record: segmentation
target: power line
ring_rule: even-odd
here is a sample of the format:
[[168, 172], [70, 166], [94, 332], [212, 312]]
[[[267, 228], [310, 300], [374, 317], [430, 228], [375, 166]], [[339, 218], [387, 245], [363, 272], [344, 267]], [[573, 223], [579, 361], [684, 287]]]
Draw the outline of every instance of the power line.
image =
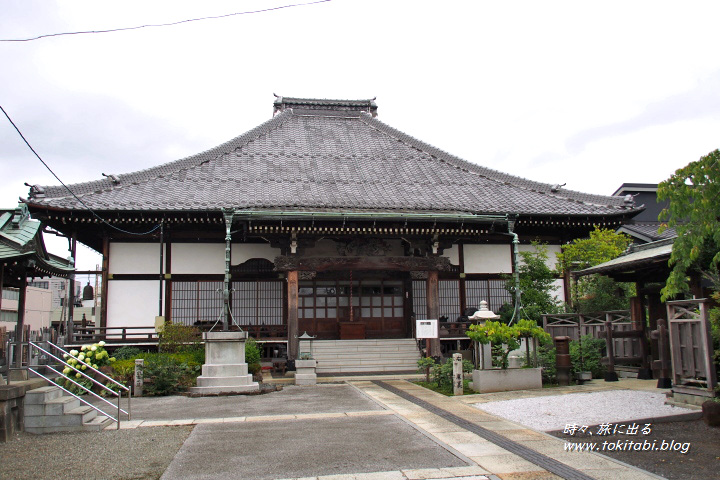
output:
[[257, 10], [233, 13], [215, 16], [210, 16], [183, 20], [175, 22], [158, 24], [149, 24], [137, 26], [103, 30], [79, 31], [48, 34], [40, 35], [35, 37], [22, 39], [0, 39], [3, 42], [25, 42], [37, 40], [44, 38], [69, 35], [94, 34], [103, 33], [107, 33], [158, 27], [173, 26], [191, 22], [202, 21], [207, 20], [224, 18], [241, 15], [260, 13], [295, 7], [305, 6], [328, 2], [333, 0], [319, 0], [311, 2], [296, 4], [292, 4], [269, 8]]
[[147, 232], [131, 232], [120, 228], [111, 224], [96, 213], [81, 199], [66, 185], [40, 156], [31, 145], [11, 118], [0, 104], [0, 109], [3, 113], [27, 146], [46, 168], [69, 193], [89, 211], [89, 212], [103, 223], [112, 228], [123, 233], [134, 235], [142, 236], [151, 234], [161, 226], [160, 223]]

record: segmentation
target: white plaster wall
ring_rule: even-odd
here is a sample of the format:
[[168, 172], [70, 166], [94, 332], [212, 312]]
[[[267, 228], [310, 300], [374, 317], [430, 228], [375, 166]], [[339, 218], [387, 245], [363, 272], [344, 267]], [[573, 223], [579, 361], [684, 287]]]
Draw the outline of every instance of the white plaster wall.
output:
[[148, 281], [144, 280], [138, 281], [132, 280], [110, 280], [108, 284], [108, 303], [107, 310], [108, 320], [107, 327], [134, 326], [152, 327], [155, 323], [155, 318], [158, 314], [159, 281], [153, 280]]
[[273, 262], [277, 256], [281, 255], [281, 249], [272, 247], [268, 244], [231, 244], [231, 257], [232, 265], [237, 265], [243, 263], [252, 258], [262, 258]]
[[[171, 266], [171, 270], [172, 274], [224, 274], [225, 270], [225, 243], [178, 243], [172, 245]], [[233, 264], [238, 263], [233, 256], [232, 261]]]
[[450, 249], [445, 249], [442, 256], [447, 257], [452, 265], [459, 265], [459, 249], [458, 245], [453, 245]]
[[116, 243], [110, 242], [109, 269], [109, 273], [114, 274], [158, 274], [160, 271], [160, 245], [157, 243]]
[[[544, 245], [547, 249], [548, 259], [546, 262], [546, 264], [550, 269], [555, 270], [556, 265], [557, 261], [557, 256], [561, 251], [561, 245]], [[534, 252], [536, 249], [536, 247], [532, 245], [519, 245], [519, 252]], [[522, 258], [519, 258], [519, 261], [522, 262]]]
[[566, 301], [564, 287], [564, 280], [562, 279], [558, 279], [553, 282], [553, 286], [559, 287], [554, 291], [554, 295], [561, 301], [564, 302]]
[[465, 273], [512, 273], [511, 246], [507, 244], [503, 245], [464, 245], [464, 260], [465, 264], [464, 269]]

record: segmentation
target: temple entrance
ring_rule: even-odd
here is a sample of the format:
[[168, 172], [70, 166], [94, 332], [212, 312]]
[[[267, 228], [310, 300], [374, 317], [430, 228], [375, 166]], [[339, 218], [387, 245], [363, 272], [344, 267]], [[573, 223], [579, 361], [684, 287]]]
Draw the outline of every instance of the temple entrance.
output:
[[405, 307], [406, 291], [406, 282], [400, 279], [359, 278], [355, 280], [318, 279], [299, 282], [298, 295], [298, 324], [300, 333], [306, 331], [320, 339], [404, 338], [408, 330], [408, 318]]

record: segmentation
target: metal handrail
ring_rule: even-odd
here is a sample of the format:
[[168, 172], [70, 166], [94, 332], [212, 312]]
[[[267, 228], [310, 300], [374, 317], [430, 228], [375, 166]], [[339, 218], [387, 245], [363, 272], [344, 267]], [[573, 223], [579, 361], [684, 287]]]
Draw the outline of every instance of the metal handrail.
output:
[[[54, 384], [59, 388], [93, 409], [115, 421], [118, 429], [120, 428], [120, 424], [121, 412], [128, 416], [128, 421], [131, 417], [131, 400], [130, 389], [126, 386], [96, 369], [83, 361], [73, 356], [58, 346], [50, 342], [42, 342], [51, 346], [64, 354], [66, 359], [69, 356], [88, 368], [93, 374], [98, 374], [118, 386], [120, 390], [116, 391], [60, 358], [33, 342], [28, 342], [29, 346], [33, 347], [55, 359], [62, 365], [73, 370], [108, 392], [112, 395], [117, 397], [117, 419], [111, 415], [63, 387], [56, 382], [41, 374], [31, 366], [27, 368], [37, 375]], [[114, 404], [107, 400], [73, 379], [49, 365], [44, 365], [61, 377], [68, 380], [81, 389], [115, 408]], [[128, 410], [126, 411], [121, 408], [122, 390], [128, 392]]]

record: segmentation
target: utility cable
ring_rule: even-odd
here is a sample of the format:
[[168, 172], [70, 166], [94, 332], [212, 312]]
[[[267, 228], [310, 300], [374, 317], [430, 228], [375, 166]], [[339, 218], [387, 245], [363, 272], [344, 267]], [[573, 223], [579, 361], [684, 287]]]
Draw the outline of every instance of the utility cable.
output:
[[70, 194], [87, 209], [90, 213], [107, 226], [123, 233], [140, 236], [149, 235], [159, 228], [162, 224], [159, 224], [146, 232], [131, 232], [120, 228], [111, 224], [103, 218], [98, 215], [62, 181], [34, 149], [1, 105], [0, 104], [0, 109], [27, 146], [45, 167]]
[[292, 4], [269, 8], [250, 11], [232, 13], [228, 14], [188, 19], [175, 22], [156, 24], [149, 24], [137, 26], [102, 30], [81, 31], [46, 34], [30, 38], [18, 39], [0, 39], [3, 42], [26, 42], [51, 37], [70, 35], [92, 34], [117, 32], [124, 31], [158, 27], [173, 26], [191, 22], [224, 18], [241, 15], [260, 13], [278, 10], [295, 7], [305, 6], [332, 1], [333, 0], [319, 0], [311, 2], [296, 4]]

